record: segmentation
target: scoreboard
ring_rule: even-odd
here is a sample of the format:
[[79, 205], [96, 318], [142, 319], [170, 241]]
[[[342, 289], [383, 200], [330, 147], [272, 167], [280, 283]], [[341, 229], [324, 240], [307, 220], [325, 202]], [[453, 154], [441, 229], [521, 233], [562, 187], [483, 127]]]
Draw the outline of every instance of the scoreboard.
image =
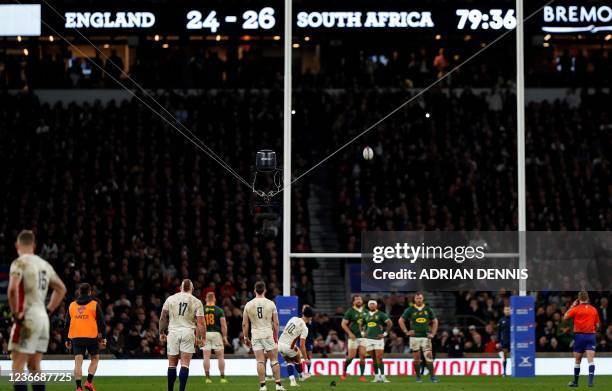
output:
[[[24, 6], [23, 21], [15, 11], [16, 4], [9, 9], [0, 5], [0, 22], [4, 19], [12, 22], [12, 26], [29, 26], [33, 23], [31, 7], [40, 7], [39, 17], [40, 34], [44, 35], [56, 33], [61, 34], [76, 28], [85, 34], [101, 33], [105, 34], [244, 35], [281, 35], [283, 30], [284, 12], [282, 1], [265, 0], [248, 2], [246, 6], [238, 2], [213, 2], [189, 0], [177, 4], [169, 3], [161, 4], [148, 1], [123, 3], [111, 1], [89, 2], [81, 7], [78, 2], [70, 3], [31, 2]], [[513, 2], [498, 0], [464, 3], [446, 2], [442, 3], [420, 0], [376, 0], [355, 2], [347, 0], [320, 2], [315, 0], [294, 3], [293, 22], [294, 32], [300, 34], [367, 32], [431, 32], [435, 34], [467, 34], [505, 31], [515, 28], [517, 22]], [[612, 30], [612, 6], [607, 1], [582, 3], [560, 2], [541, 8], [525, 26], [530, 34], [554, 33], [602, 33], [609, 34]], [[545, 3], [536, 1], [525, 3], [529, 8], [526, 14], [537, 10]], [[2, 31], [0, 26], [0, 35], [15, 35], [13, 30]], [[25, 12], [25, 7], [29, 7], [29, 12]]]
[[111, 10], [103, 9], [71, 10], [63, 13], [63, 18], [56, 14], [54, 19], [60, 19], [55, 25], [60, 29], [66, 29], [75, 28], [83, 30], [116, 30], [143, 31], [148, 30], [169, 33], [202, 33], [207, 34], [260, 32], [275, 31], [278, 24], [277, 17], [278, 11], [272, 7], [264, 7], [257, 9], [231, 10], [227, 9], [191, 8], [180, 11], [172, 10], [161, 12], [142, 7], [137, 9], [127, 9]]

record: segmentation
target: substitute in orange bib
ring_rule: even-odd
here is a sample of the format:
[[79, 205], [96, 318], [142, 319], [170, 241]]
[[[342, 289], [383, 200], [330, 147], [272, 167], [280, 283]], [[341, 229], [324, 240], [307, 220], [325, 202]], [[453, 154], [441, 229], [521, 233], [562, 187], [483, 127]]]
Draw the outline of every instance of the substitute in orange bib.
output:
[[99, 354], [100, 346], [103, 350], [106, 346], [104, 315], [99, 303], [92, 298], [93, 294], [92, 288], [89, 284], [85, 283], [79, 286], [77, 299], [71, 303], [66, 314], [65, 330], [66, 344], [67, 349], [71, 349], [75, 357], [75, 367], [74, 371], [76, 382], [76, 391], [82, 391], [82, 365], [85, 353], [89, 353], [91, 361], [88, 370], [87, 380], [84, 386], [88, 391], [95, 391], [93, 384], [93, 378], [96, 372], [99, 360]]
[[595, 370], [594, 359], [596, 347], [596, 334], [600, 323], [597, 309], [588, 303], [589, 299], [587, 291], [582, 291], [578, 293], [578, 298], [564, 316], [564, 320], [573, 319], [574, 325], [574, 343], [573, 348], [575, 360], [574, 373], [574, 379], [567, 385], [570, 387], [578, 387], [578, 382], [580, 370], [580, 366], [583, 355], [586, 352], [589, 367], [589, 387], [593, 387], [594, 372]]

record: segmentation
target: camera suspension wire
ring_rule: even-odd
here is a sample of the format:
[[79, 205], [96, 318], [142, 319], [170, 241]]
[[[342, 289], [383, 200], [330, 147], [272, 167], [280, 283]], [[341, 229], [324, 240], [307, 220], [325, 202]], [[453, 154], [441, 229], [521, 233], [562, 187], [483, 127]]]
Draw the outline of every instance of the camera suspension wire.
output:
[[274, 196], [282, 187], [282, 182], [279, 176], [283, 170], [281, 169], [274, 169], [273, 180], [274, 186], [276, 186], [276, 191], [272, 190], [266, 191], [256, 189], [256, 185], [258, 173], [257, 169], [254, 174], [252, 186], [252, 192], [261, 198], [265, 203], [269, 204]]
[[[237, 172], [216, 153], [213, 149], [209, 147], [160, 103], [155, 99], [156, 98], [134, 80], [120, 67], [112, 61], [95, 45], [83, 34], [75, 27], [74, 31], [99, 53], [106, 61], [119, 71], [128, 80], [144, 95], [153, 102], [164, 114], [161, 113], [152, 107], [117, 78], [111, 75], [102, 67], [94, 61], [92, 61], [76, 46], [69, 41], [61, 34], [41, 18], [41, 22], [55, 34], [85, 58], [95, 67], [129, 93], [152, 112], [158, 116], [163, 120], [172, 128], [227, 171], [243, 184], [252, 189], [252, 185]], [[66, 20], [63, 15], [46, 0], [42, 0], [47, 6], [65, 22]], [[23, 4], [18, 0], [14, 0], [17, 4]], [[177, 123], [182, 129], [178, 128]]]
[[[302, 178], [343, 150], [366, 134], [377, 128], [381, 124], [408, 105], [416, 100], [434, 87], [439, 84], [482, 53], [502, 39], [512, 33], [514, 29], [508, 29], [493, 40], [456, 66], [430, 84], [419, 91], [413, 96], [385, 115], [383, 117], [349, 140], [343, 145], [328, 155], [301, 174], [296, 177], [290, 182], [286, 182], [283, 187], [279, 192], [288, 190], [289, 186]], [[523, 19], [523, 21], [528, 21], [545, 8], [557, 0], [550, 0]]]
[[281, 189], [282, 187], [282, 178], [279, 178], [279, 172], [281, 173], [284, 171], [280, 170], [276, 170], [273, 177], [273, 182], [277, 189], [277, 191]]

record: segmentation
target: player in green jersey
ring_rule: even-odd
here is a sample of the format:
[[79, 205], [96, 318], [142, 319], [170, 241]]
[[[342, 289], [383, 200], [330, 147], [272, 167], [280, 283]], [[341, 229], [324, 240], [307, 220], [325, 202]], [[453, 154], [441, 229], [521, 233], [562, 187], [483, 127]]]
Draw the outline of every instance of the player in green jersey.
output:
[[215, 293], [209, 292], [206, 296], [206, 304], [204, 310], [204, 318], [207, 330], [205, 344], [203, 348], [204, 362], [204, 369], [206, 378], [204, 383], [208, 384], [212, 383], [210, 376], [210, 363], [211, 353], [215, 354], [217, 359], [221, 378], [220, 382], [224, 384], [228, 382], [225, 376], [224, 346], [229, 344], [227, 337], [227, 325], [224, 310], [215, 305], [216, 301]]
[[[413, 362], [414, 370], [417, 382], [422, 382], [420, 372], [421, 350], [423, 351], [424, 358], [431, 377], [431, 381], [435, 383], [439, 381], [434, 373], [434, 369], [432, 347], [432, 338], [436, 335], [438, 327], [438, 321], [434, 312], [429, 305], [425, 304], [423, 292], [416, 292], [414, 298], [414, 304], [407, 308], [402, 315], [399, 321], [400, 327], [406, 336], [410, 337], [410, 346], [413, 356]], [[408, 323], [411, 327], [408, 331]]]
[[360, 381], [365, 382], [366, 380], [364, 375], [365, 367], [365, 341], [362, 337], [363, 309], [363, 298], [359, 295], [354, 295], [352, 299], [352, 307], [345, 312], [341, 325], [346, 334], [348, 339], [347, 344], [348, 348], [347, 353], [347, 357], [344, 364], [344, 370], [341, 379], [345, 380], [347, 376], [347, 369], [358, 353], [359, 355]]
[[363, 319], [366, 350], [373, 359], [375, 372], [375, 378], [372, 382], [383, 383], [388, 383], [384, 373], [383, 357], [385, 344], [385, 339], [393, 325], [392, 321], [387, 314], [378, 310], [378, 304], [376, 300], [370, 300], [368, 303], [368, 311], [364, 311]]

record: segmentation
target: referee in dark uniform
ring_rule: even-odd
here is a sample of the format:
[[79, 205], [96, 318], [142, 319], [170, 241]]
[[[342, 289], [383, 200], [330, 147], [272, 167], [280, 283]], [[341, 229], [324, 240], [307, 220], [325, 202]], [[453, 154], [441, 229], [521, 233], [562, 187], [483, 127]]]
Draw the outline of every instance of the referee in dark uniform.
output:
[[503, 376], [506, 376], [507, 361], [510, 356], [510, 331], [511, 323], [510, 321], [511, 309], [508, 305], [503, 308], [504, 314], [497, 324], [497, 348], [500, 349], [503, 355]]
[[106, 344], [104, 315], [98, 302], [92, 298], [93, 293], [90, 285], [86, 283], [80, 285], [78, 291], [79, 295], [77, 299], [71, 303], [66, 314], [65, 330], [66, 348], [71, 349], [75, 357], [75, 367], [74, 371], [76, 382], [77, 391], [82, 391], [82, 365], [85, 353], [89, 353], [91, 361], [88, 370], [87, 380], [84, 386], [87, 391], [95, 391], [93, 384], [93, 378], [97, 369], [99, 358], [99, 353], [100, 347], [105, 348]]

